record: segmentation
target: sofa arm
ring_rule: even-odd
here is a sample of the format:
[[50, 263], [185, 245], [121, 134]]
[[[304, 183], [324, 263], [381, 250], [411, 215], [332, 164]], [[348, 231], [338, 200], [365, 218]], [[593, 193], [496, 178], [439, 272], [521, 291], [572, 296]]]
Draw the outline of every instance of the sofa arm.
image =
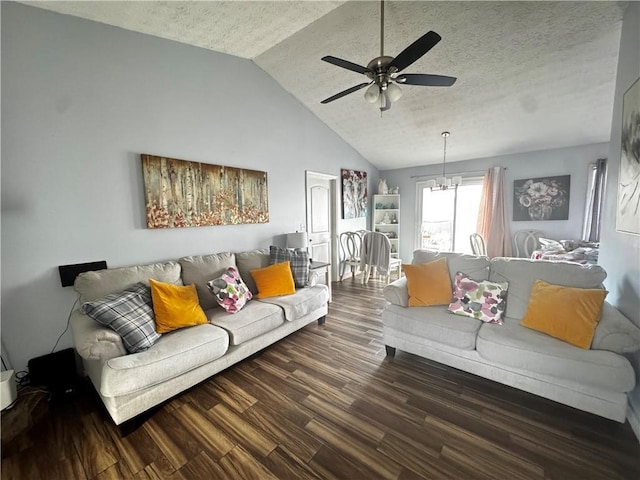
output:
[[618, 310], [609, 303], [605, 301], [603, 306], [601, 318], [597, 325], [591, 347], [591, 349], [611, 351], [618, 354], [631, 353], [640, 350], [640, 328], [637, 327]]
[[119, 334], [112, 330], [101, 325], [89, 317], [76, 309], [71, 316], [70, 321], [75, 347], [79, 355], [84, 359], [105, 361], [110, 359], [122, 356], [127, 354], [125, 347]]
[[385, 299], [391, 303], [403, 307], [408, 307], [408, 296], [407, 281], [406, 277], [401, 277], [401, 278], [391, 283], [384, 288], [383, 293]]

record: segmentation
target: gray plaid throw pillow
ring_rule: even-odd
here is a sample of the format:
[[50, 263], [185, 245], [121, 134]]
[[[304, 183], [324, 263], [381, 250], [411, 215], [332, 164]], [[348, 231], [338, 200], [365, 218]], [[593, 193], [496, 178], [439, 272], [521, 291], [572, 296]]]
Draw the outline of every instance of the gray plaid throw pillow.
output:
[[281, 263], [289, 260], [296, 287], [300, 288], [308, 286], [309, 278], [309, 255], [308, 251], [299, 249], [293, 250], [278, 247], [274, 246], [270, 246], [270, 254], [269, 261], [270, 265]]
[[150, 287], [140, 282], [129, 287], [122, 292], [110, 294], [101, 299], [84, 303], [81, 308], [83, 312], [99, 323], [112, 329], [121, 336], [125, 347], [129, 353], [136, 353], [146, 350], [156, 342], [160, 337], [155, 328], [155, 319], [153, 311]]

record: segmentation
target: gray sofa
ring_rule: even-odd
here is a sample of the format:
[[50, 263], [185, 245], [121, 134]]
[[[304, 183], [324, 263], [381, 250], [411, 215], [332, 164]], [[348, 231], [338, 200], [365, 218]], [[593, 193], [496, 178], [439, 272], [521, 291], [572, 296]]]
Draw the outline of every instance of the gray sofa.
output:
[[236, 266], [243, 280], [254, 294], [258, 292], [249, 271], [269, 265], [269, 249], [237, 253], [230, 253], [185, 257], [175, 261], [81, 273], [74, 284], [79, 296], [79, 305], [125, 289], [138, 282], [148, 283], [149, 279], [180, 285], [195, 284], [200, 304], [210, 323], [180, 329], [165, 334], [147, 350], [138, 353], [128, 354], [120, 336], [114, 331], [101, 325], [77, 309], [73, 312], [70, 320], [76, 350], [81, 357], [84, 368], [113, 420], [118, 426], [215, 374], [270, 345], [313, 321], [323, 322], [328, 310], [328, 287], [320, 284], [300, 289], [293, 295], [251, 300], [238, 313], [230, 314], [217, 305], [215, 297], [207, 290], [206, 282], [218, 277], [230, 266]]
[[640, 349], [640, 330], [610, 304], [605, 303], [590, 349], [579, 348], [545, 334], [519, 325], [525, 313], [532, 284], [538, 279], [549, 283], [578, 288], [601, 288], [607, 273], [598, 265], [585, 266], [566, 262], [537, 261], [526, 259], [477, 257], [469, 255], [418, 250], [414, 252], [413, 264], [420, 264], [446, 257], [452, 285], [456, 272], [463, 272], [475, 279], [509, 283], [503, 325], [484, 323], [476, 319], [449, 313], [446, 306], [408, 307], [407, 278], [402, 278], [385, 287], [384, 296], [389, 303], [383, 311], [383, 338], [389, 356], [395, 354], [396, 348], [619, 422], [626, 421], [627, 395], [635, 386], [635, 371], [624, 354]]

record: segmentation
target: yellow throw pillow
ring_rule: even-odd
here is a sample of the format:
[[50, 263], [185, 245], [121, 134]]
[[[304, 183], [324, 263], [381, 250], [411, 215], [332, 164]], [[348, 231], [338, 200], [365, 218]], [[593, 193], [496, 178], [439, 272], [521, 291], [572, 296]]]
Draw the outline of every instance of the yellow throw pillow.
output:
[[199, 303], [195, 284], [184, 286], [179, 286], [161, 282], [150, 279], [151, 293], [157, 333], [164, 333], [181, 328], [191, 326], [208, 323], [208, 320], [204, 312]]
[[599, 321], [604, 301], [608, 291], [600, 289], [585, 289], [568, 287], [550, 284], [541, 280], [537, 280], [532, 287], [526, 312], [521, 322], [523, 326], [542, 332], [578, 347], [589, 350], [596, 327]]
[[452, 299], [452, 290], [446, 258], [442, 258], [432, 262], [421, 264], [411, 264], [403, 265], [403, 269], [407, 280], [407, 285], [409, 298], [408, 303], [409, 307], [415, 306], [448, 305]]
[[293, 294], [295, 293], [295, 286], [293, 276], [291, 270], [289, 261], [277, 263], [264, 268], [251, 270], [250, 273], [256, 284], [258, 292], [257, 298], [265, 298], [269, 297]]

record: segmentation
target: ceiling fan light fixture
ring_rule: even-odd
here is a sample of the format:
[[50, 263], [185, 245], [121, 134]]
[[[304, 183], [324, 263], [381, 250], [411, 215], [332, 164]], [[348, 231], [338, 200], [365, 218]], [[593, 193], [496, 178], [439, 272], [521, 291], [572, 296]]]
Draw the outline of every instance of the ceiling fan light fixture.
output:
[[374, 83], [365, 91], [364, 97], [367, 102], [371, 103], [375, 103], [379, 100], [380, 96], [380, 91], [378, 85]]
[[387, 87], [387, 91], [389, 99], [391, 102], [395, 102], [401, 98], [402, 94], [402, 90], [400, 87], [393, 83], [389, 83]]
[[435, 31], [429, 31], [411, 44], [394, 57], [384, 55], [384, 0], [381, 0], [380, 31], [380, 55], [370, 61], [366, 67], [359, 65], [347, 60], [331, 56], [324, 56], [321, 60], [334, 65], [366, 76], [370, 83], [362, 83], [332, 96], [321, 101], [322, 104], [327, 104], [370, 85], [364, 96], [368, 102], [374, 104], [379, 101], [381, 112], [389, 110], [394, 102], [400, 99], [402, 93], [400, 88], [391, 82], [410, 85], [433, 86], [452, 86], [456, 78], [438, 75], [424, 74], [399, 74], [406, 68], [415, 62], [434, 47], [442, 39]]

